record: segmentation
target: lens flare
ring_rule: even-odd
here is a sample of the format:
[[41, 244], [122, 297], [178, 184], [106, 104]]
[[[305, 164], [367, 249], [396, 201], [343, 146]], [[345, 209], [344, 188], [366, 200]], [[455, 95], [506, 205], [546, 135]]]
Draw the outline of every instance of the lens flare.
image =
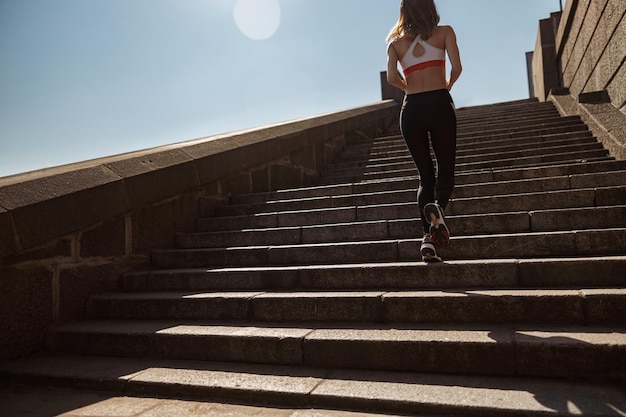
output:
[[234, 19], [239, 30], [246, 36], [254, 40], [263, 40], [272, 37], [280, 25], [281, 15], [281, 9], [278, 0], [237, 0], [234, 10]]

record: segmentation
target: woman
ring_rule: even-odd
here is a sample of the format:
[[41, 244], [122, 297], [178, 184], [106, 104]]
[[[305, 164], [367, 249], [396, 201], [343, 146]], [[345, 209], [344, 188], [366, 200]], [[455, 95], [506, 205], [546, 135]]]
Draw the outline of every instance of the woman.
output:
[[[461, 74], [462, 68], [455, 33], [451, 26], [438, 26], [440, 18], [433, 0], [402, 0], [400, 4], [400, 18], [387, 37], [387, 79], [390, 84], [403, 90], [405, 95], [400, 117], [401, 131], [419, 173], [420, 181], [418, 192], [418, 201], [424, 233], [420, 251], [425, 262], [441, 262], [437, 252], [437, 247], [446, 247], [451, 236], [444, 220], [444, 211], [454, 188], [456, 145], [456, 117], [453, 101], [449, 92]], [[446, 80], [446, 52], [451, 64], [450, 78]], [[437, 165], [436, 173], [430, 153], [431, 142]], [[404, 77], [399, 76], [398, 62], [402, 68]]]

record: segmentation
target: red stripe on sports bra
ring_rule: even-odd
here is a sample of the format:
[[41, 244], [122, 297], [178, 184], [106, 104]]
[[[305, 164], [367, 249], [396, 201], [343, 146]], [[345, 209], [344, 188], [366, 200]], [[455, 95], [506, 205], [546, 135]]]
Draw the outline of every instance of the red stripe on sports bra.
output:
[[415, 71], [420, 70], [431, 67], [441, 66], [445, 66], [445, 60], [433, 60], [421, 63], [412, 66], [403, 71], [405, 76]]

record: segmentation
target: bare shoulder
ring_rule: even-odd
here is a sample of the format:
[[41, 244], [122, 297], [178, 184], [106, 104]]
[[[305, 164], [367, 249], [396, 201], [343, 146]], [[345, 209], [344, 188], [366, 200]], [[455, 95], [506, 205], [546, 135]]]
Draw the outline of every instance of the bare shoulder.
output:
[[435, 33], [445, 36], [452, 35], [454, 35], [454, 29], [451, 27], [453, 26], [445, 25], [439, 25], [441, 26], [437, 26]]
[[394, 54], [398, 56], [402, 55], [405, 51], [407, 49], [406, 40], [403, 38], [398, 38], [388, 43], [387, 50], [389, 55], [390, 54]]
[[454, 29], [453, 30], [452, 26], [446, 25], [444, 26], [440, 26], [446, 37], [452, 37], [452, 38], [456, 37], [456, 35]]

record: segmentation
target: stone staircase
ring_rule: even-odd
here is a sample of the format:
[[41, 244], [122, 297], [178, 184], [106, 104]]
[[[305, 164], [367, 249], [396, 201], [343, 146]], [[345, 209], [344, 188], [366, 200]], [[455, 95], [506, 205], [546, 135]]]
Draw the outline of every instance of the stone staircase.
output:
[[57, 325], [46, 334], [47, 352], [10, 364], [2, 371], [14, 381], [63, 384], [147, 395], [192, 398], [286, 406], [418, 415], [508, 416], [571, 415], [608, 416], [626, 415], [626, 202], [626, 161], [614, 161], [578, 118], [560, 117], [553, 104], [525, 100], [460, 109], [456, 189], [446, 215], [453, 237], [442, 264], [425, 264], [419, 261], [418, 209], [416, 203], [417, 173], [400, 136], [366, 139], [345, 149], [342, 159], [326, 169], [317, 186], [259, 194], [232, 196], [228, 205], [213, 209], [204, 203], [206, 217], [199, 219], [196, 232], [177, 235], [178, 247], [153, 251], [151, 270], [130, 272], [122, 277], [123, 292], [92, 297], [89, 320]]

